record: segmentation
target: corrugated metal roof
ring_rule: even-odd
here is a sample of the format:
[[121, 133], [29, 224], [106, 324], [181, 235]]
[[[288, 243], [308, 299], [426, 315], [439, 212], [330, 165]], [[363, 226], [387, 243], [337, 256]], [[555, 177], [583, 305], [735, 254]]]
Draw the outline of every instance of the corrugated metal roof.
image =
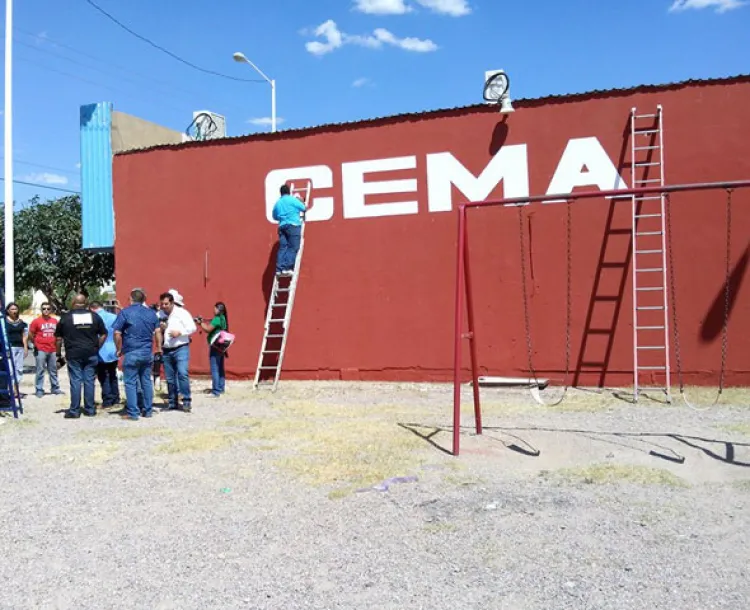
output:
[[[202, 141], [189, 141], [177, 144], [168, 144], [130, 150], [119, 153], [115, 156], [133, 154], [162, 149], [179, 149], [199, 146], [203, 147], [259, 140], [285, 139], [291, 137], [299, 137], [327, 131], [342, 131], [386, 124], [426, 119], [446, 115], [453, 115], [472, 112], [482, 112], [493, 113], [498, 112], [494, 106], [483, 103], [464, 106], [406, 113], [346, 122], [326, 124], [278, 131], [274, 133], [259, 133]], [[694, 79], [664, 84], [640, 85], [632, 87], [595, 90], [579, 93], [555, 94], [536, 98], [514, 99], [513, 103], [516, 108], [538, 106], [543, 104], [576, 102], [588, 99], [625, 96], [635, 94], [679, 89], [687, 87], [723, 85], [750, 82], [750, 74], [743, 74], [734, 76], [706, 79]]]
[[81, 172], [83, 249], [104, 250], [112, 248], [114, 243], [114, 228], [111, 133], [112, 113], [112, 104], [108, 102], [80, 106], [80, 144]]

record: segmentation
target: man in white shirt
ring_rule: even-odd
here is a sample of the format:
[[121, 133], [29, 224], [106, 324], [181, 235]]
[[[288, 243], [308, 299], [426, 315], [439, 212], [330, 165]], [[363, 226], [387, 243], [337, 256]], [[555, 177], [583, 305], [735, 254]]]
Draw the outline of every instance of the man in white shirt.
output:
[[175, 289], [160, 295], [160, 303], [161, 311], [167, 315], [166, 325], [163, 329], [163, 344], [162, 349], [164, 369], [168, 388], [168, 410], [180, 409], [178, 395], [182, 395], [182, 411], [191, 412], [191, 396], [189, 376], [188, 372], [190, 353], [190, 336], [196, 332], [197, 328], [192, 316], [185, 308], [182, 296]]

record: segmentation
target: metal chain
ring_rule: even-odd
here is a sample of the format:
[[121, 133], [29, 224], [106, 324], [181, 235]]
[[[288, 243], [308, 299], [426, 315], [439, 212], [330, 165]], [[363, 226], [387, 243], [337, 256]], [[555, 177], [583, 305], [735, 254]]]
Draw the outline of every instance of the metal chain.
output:
[[678, 324], [678, 315], [677, 310], [675, 270], [672, 243], [671, 202], [670, 194], [668, 192], [665, 196], [665, 212], [667, 228], [667, 232], [666, 237], [669, 265], [670, 301], [672, 316], [672, 322], [673, 338], [679, 387], [681, 393], [684, 393], [684, 385], [683, 381], [679, 331]]
[[[566, 346], [564, 387], [563, 398], [567, 391], [570, 368], [571, 340], [572, 306], [572, 202], [567, 199], [566, 204]], [[527, 294], [526, 263], [526, 252], [523, 227], [523, 206], [518, 206], [519, 232], [519, 238], [521, 266], [522, 297], [528, 361], [529, 370], [537, 386], [539, 385], [537, 375], [533, 363], [533, 352], [530, 317]]]
[[[714, 403], [715, 405], [723, 391], [728, 347], [728, 324], [731, 296], [731, 240], [732, 218], [732, 189], [727, 189], [726, 212], [726, 244], [725, 269], [724, 302], [724, 312], [722, 328], [722, 348], [718, 394]], [[674, 269], [673, 250], [671, 244], [672, 229], [671, 222], [671, 205], [670, 196], [667, 192], [665, 196], [665, 208], [667, 228], [667, 244], [669, 259], [669, 272], [673, 335], [674, 339], [675, 355], [680, 392], [684, 395], [684, 385], [682, 371], [677, 309], [675, 296], [676, 292], [675, 287], [676, 282]]]
[[723, 390], [726, 364], [728, 341], [728, 321], [730, 309], [731, 289], [730, 285], [731, 277], [731, 240], [732, 218], [732, 189], [727, 189], [726, 212], [726, 230], [725, 293], [724, 314], [722, 330], [722, 352], [718, 394], [721, 394]]
[[566, 211], [567, 215], [566, 220], [567, 225], [566, 244], [566, 256], [567, 260], [566, 275], [567, 292], [566, 295], [566, 346], [565, 375], [564, 382], [567, 390], [570, 365], [571, 343], [572, 305], [572, 202], [569, 198], [566, 202]]

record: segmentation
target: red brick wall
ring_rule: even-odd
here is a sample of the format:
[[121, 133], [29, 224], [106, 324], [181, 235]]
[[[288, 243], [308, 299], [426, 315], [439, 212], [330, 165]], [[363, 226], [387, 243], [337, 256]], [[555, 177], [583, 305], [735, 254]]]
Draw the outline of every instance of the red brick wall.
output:
[[[305, 252], [285, 362], [284, 377], [407, 380], [449, 380], [451, 372], [457, 214], [427, 211], [426, 154], [449, 152], [476, 176], [501, 146], [527, 144], [530, 194], [544, 194], [570, 138], [596, 137], [629, 184], [628, 119], [631, 106], [650, 113], [661, 103], [665, 113], [665, 165], [667, 184], [749, 179], [750, 79], [520, 103], [504, 124], [493, 109], [474, 108], [223, 142], [158, 149], [114, 157], [117, 281], [121, 301], [133, 285], [146, 286], [151, 303], [166, 288], [180, 289], [192, 314], [208, 315], [216, 299], [226, 301], [237, 341], [227, 365], [231, 376], [254, 375], [272, 274], [271, 257], [276, 228], [265, 219], [265, 179], [269, 170], [322, 164], [332, 169], [334, 188], [316, 189], [314, 195], [334, 197], [333, 218], [308, 224]], [[630, 203], [590, 200], [573, 205], [573, 277], [572, 368], [580, 385], [620, 385], [632, 382], [632, 290], [630, 275], [599, 263], [626, 259], [629, 243]], [[674, 247], [683, 365], [690, 383], [717, 383], [720, 355], [725, 253], [724, 192], [674, 195]], [[486, 374], [523, 375], [527, 368], [519, 267], [519, 224], [515, 208], [472, 210], [469, 219], [480, 362]], [[529, 241], [528, 280], [536, 369], [546, 376], [561, 380], [565, 353], [565, 206], [535, 206], [525, 211], [524, 230]], [[415, 155], [417, 169], [369, 175], [368, 180], [417, 178], [418, 214], [366, 218], [343, 217], [341, 163]], [[733, 299], [729, 327], [728, 382], [750, 382], [750, 351], [742, 346], [750, 328], [750, 286], [743, 282], [750, 240], [750, 191], [735, 192], [732, 240]], [[208, 370], [203, 336], [194, 343], [193, 368], [197, 373]], [[590, 310], [589, 330], [615, 321], [613, 335], [585, 334]], [[403, 195], [371, 195], [367, 204], [410, 199]], [[617, 296], [616, 301], [592, 301], [598, 276], [597, 296]], [[491, 194], [503, 197], [503, 180]], [[203, 275], [208, 250], [208, 280]], [[607, 249], [601, 249], [609, 226]], [[601, 364], [577, 367], [580, 361]], [[454, 202], [463, 196], [454, 189]]]

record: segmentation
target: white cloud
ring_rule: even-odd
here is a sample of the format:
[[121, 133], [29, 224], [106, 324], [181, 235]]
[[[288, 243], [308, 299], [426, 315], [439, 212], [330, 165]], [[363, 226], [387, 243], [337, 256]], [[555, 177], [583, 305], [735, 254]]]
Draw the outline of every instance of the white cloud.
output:
[[[247, 123], [256, 126], [271, 126], [272, 122], [272, 117], [256, 117], [247, 120]], [[283, 124], [286, 120], [282, 117], [277, 117], [276, 120], [277, 125]]]
[[80, 163], [76, 163], [75, 166], [76, 169], [81, 169], [81, 163], [79, 162]]
[[692, 9], [701, 10], [699, 9], [713, 8], [718, 13], [723, 13], [740, 7], [747, 4], [747, 0], [675, 0], [668, 11], [675, 12]]
[[403, 0], [355, 0], [355, 10], [366, 14], [385, 15], [398, 15], [413, 11]]
[[51, 185], [68, 185], [68, 178], [64, 176], [57, 174], [46, 172], [34, 173], [23, 176], [19, 179], [23, 181]]
[[388, 30], [381, 28], [374, 30], [372, 34], [364, 35], [350, 35], [340, 31], [336, 23], [332, 20], [328, 20], [315, 29], [314, 34], [318, 37], [324, 38], [325, 42], [317, 41], [307, 42], [305, 46], [308, 52], [320, 56], [324, 55], [347, 44], [351, 44], [368, 48], [378, 49], [386, 45], [394, 46], [412, 52], [431, 52], [437, 50], [438, 46], [431, 40], [411, 37], [399, 38]]
[[[362, 13], [380, 15], [402, 15], [414, 11], [413, 7], [404, 0], [354, 0], [354, 9]], [[472, 11], [467, 0], [414, 0], [417, 4], [433, 12], [456, 17], [467, 15]]]
[[386, 29], [379, 28], [374, 31], [375, 39], [382, 43], [392, 45], [408, 51], [417, 52], [431, 52], [437, 50], [437, 45], [432, 41], [428, 39], [420, 39], [412, 37], [399, 38]]
[[420, 5], [437, 13], [456, 17], [468, 15], [472, 11], [466, 0], [416, 0]]
[[360, 77], [362, 78], [358, 78], [353, 81], [351, 86], [355, 88], [359, 88], [367, 85], [371, 85], [373, 83], [372, 82], [369, 78], [365, 77]]
[[313, 32], [314, 36], [325, 38], [326, 42], [313, 41], [306, 43], [306, 49], [311, 53], [315, 55], [323, 55], [343, 45], [343, 37], [334, 21], [329, 19], [317, 27]]

